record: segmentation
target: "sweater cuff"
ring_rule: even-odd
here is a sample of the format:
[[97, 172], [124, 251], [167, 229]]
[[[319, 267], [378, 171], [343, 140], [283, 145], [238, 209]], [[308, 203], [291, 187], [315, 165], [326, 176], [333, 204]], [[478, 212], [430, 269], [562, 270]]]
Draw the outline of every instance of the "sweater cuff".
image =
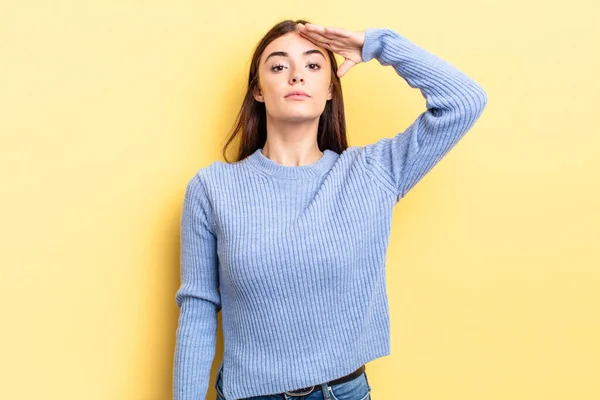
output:
[[380, 41], [381, 36], [385, 35], [390, 30], [387, 28], [368, 28], [365, 30], [365, 34], [364, 43], [362, 49], [362, 56], [363, 62], [367, 62], [374, 58], [378, 57], [381, 52], [383, 44], [381, 40]]

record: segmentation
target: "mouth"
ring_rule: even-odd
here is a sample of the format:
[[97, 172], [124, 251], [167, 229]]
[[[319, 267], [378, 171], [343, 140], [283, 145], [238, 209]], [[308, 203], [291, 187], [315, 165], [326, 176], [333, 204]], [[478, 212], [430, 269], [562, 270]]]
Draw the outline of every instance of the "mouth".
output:
[[308, 95], [298, 94], [293, 94], [295, 95], [290, 95], [286, 96], [286, 99], [298, 99], [302, 100], [303, 99], [308, 99], [309, 97]]
[[300, 91], [295, 91], [290, 93], [289, 93], [284, 97], [287, 98], [297, 98], [295, 99], [302, 98], [306, 98], [310, 97], [307, 93]]

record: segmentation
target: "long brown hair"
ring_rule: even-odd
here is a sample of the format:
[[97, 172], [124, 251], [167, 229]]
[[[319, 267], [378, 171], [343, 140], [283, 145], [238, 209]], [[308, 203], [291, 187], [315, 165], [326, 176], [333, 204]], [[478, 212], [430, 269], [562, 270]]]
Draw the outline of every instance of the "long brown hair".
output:
[[[248, 80], [248, 87], [240, 110], [233, 128], [223, 149], [223, 158], [228, 162], [225, 151], [237, 135], [241, 133], [240, 144], [236, 161], [242, 160], [258, 149], [263, 147], [267, 140], [265, 103], [254, 100], [253, 94], [259, 82], [258, 74], [260, 58], [264, 50], [270, 42], [290, 32], [298, 31], [296, 23], [306, 24], [308, 21], [300, 19], [298, 20], [285, 20], [278, 23], [269, 30], [256, 46], [251, 63]], [[332, 51], [326, 49], [330, 57], [332, 92], [332, 99], [328, 101], [319, 119], [317, 139], [318, 146], [321, 151], [329, 149], [340, 154], [348, 147], [346, 135], [346, 129], [344, 107], [341, 83], [336, 73], [337, 69], [337, 62]]]

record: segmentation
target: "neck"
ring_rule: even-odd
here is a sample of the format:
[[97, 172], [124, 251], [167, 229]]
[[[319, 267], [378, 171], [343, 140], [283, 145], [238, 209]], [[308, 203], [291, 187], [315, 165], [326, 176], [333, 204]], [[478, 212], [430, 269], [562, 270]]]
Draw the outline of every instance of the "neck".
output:
[[310, 121], [292, 122], [287, 122], [267, 120], [267, 139], [261, 153], [268, 158], [279, 164], [287, 166], [299, 166], [311, 164], [315, 162], [321, 158], [323, 154], [319, 148], [317, 143], [318, 123], [318, 118]]

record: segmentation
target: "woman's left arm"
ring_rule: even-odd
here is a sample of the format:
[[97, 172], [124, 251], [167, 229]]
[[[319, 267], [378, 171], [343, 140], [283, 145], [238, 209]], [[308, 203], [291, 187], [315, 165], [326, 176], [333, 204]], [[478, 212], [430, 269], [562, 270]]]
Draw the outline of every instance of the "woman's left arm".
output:
[[473, 125], [482, 113], [487, 103], [487, 95], [483, 88], [457, 68], [437, 56], [418, 46], [391, 29], [377, 28], [370, 28], [365, 31], [365, 40], [362, 49], [362, 56], [364, 63], [375, 58], [384, 66], [391, 65], [402, 78], [413, 88], [419, 88], [426, 100], [426, 110], [404, 131], [391, 138], [383, 138], [374, 143], [364, 146], [363, 151], [364, 161], [373, 174], [388, 188], [398, 201], [448, 153]]

